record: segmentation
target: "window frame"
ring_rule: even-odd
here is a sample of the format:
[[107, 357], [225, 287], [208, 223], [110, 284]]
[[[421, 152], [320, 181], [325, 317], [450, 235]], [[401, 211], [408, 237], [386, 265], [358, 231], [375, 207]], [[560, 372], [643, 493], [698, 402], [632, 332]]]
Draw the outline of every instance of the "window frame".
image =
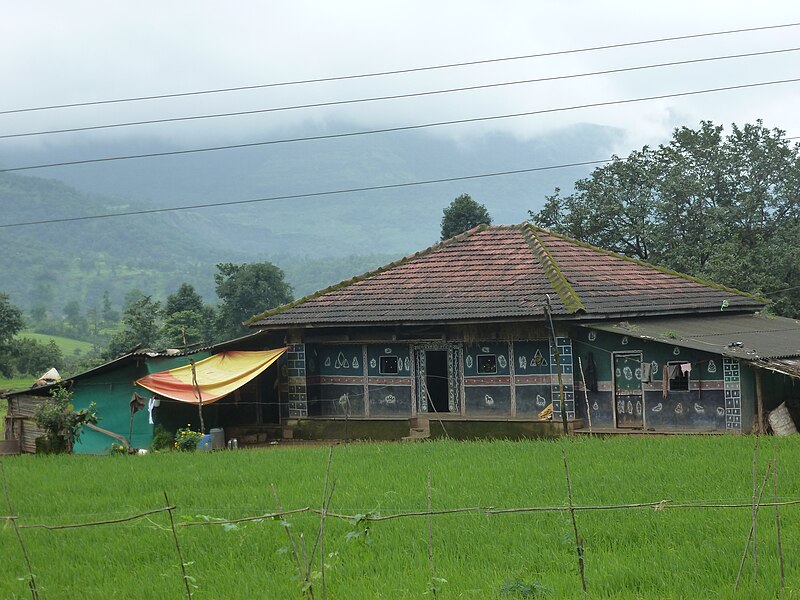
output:
[[[476, 355], [476, 361], [475, 365], [476, 369], [476, 373], [479, 375], [493, 375], [498, 373], [498, 363], [497, 361], [498, 355], [493, 353], [485, 353]], [[492, 358], [494, 362], [494, 369], [491, 371], [485, 371], [481, 370], [481, 358]]]
[[[380, 375], [398, 375], [400, 371], [401, 358], [397, 355], [380, 355], [378, 363], [378, 370]], [[393, 372], [391, 371], [384, 370], [384, 360], [387, 359], [391, 359], [391, 358], [395, 359], [395, 369]]]
[[[682, 360], [684, 361], [667, 361], [668, 371], [668, 392], [687, 392], [691, 390], [691, 371], [684, 376], [682, 371], [679, 366], [686, 363], [691, 365], [691, 361]], [[677, 366], [680, 376], [674, 378], [669, 375], [669, 368], [673, 366]], [[678, 381], [683, 381], [685, 378], [685, 387], [673, 387], [673, 382]]]

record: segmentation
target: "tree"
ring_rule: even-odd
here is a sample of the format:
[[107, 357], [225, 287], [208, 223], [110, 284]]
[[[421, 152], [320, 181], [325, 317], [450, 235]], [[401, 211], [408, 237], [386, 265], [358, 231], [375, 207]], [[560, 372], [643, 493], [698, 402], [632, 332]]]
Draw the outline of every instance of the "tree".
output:
[[0, 373], [9, 378], [13, 373], [13, 363], [12, 359], [13, 349], [13, 338], [24, 326], [23, 314], [21, 310], [12, 304], [8, 295], [0, 292]]
[[236, 265], [231, 263], [221, 263], [217, 265], [218, 273], [215, 274], [216, 292], [221, 301], [218, 308], [217, 327], [218, 334], [222, 339], [239, 337], [247, 332], [242, 323], [259, 312], [290, 302], [293, 298], [291, 288], [284, 280], [283, 271], [271, 263], [257, 263]]
[[122, 321], [124, 325], [124, 330], [113, 335], [105, 354], [105, 358], [112, 359], [122, 353], [130, 351], [137, 346], [152, 347], [159, 345], [161, 332], [160, 327], [161, 307], [159, 302], [152, 300], [150, 296], [141, 296], [136, 300], [132, 300], [127, 306], [122, 316]]
[[462, 194], [453, 200], [449, 206], [444, 209], [441, 224], [441, 238], [443, 241], [481, 224], [490, 225], [492, 220], [486, 208], [483, 204], [479, 204], [467, 194]]
[[211, 342], [214, 336], [215, 316], [213, 308], [204, 304], [202, 298], [191, 284], [183, 283], [175, 294], [169, 295], [166, 301], [164, 312], [163, 334], [168, 344], [175, 346], [190, 345], [203, 342]]
[[623, 254], [746, 291], [768, 295], [780, 315], [800, 316], [800, 250], [795, 241], [800, 231], [800, 144], [791, 144], [782, 130], [764, 128], [761, 121], [740, 127], [734, 124], [726, 137], [722, 127], [704, 120], [698, 129], [677, 128], [668, 144], [633, 152], [626, 160], [615, 156], [609, 164], [594, 170], [590, 177], [577, 181], [573, 193], [562, 197], [558, 188], [539, 213], [530, 213], [532, 220], [538, 225]]
[[30, 338], [22, 337], [14, 340], [11, 347], [14, 371], [20, 375], [39, 376], [51, 368], [55, 368], [60, 371], [64, 370], [65, 363], [63, 354], [57, 344], [51, 339], [46, 344]]

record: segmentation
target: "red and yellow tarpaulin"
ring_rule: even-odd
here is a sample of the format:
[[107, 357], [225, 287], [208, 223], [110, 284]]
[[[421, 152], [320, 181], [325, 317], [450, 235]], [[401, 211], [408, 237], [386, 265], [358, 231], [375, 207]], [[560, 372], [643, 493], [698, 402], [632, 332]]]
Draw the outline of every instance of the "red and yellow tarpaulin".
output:
[[212, 403], [233, 392], [262, 373], [285, 353], [288, 348], [283, 348], [266, 351], [231, 351], [219, 353], [195, 363], [194, 368], [190, 365], [151, 374], [136, 380], [136, 384], [149, 390], [160, 396], [188, 403], [199, 404], [201, 397], [203, 404]]

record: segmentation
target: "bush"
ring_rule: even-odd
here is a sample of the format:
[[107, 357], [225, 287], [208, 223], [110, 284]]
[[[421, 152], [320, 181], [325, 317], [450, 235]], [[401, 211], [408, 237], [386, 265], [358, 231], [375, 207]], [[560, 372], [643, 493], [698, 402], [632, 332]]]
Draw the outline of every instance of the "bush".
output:
[[174, 434], [166, 430], [161, 424], [156, 424], [154, 430], [152, 444], [152, 449], [155, 451], [169, 450], [173, 448], [176, 438]]
[[204, 435], [200, 432], [193, 431], [187, 424], [187, 427], [179, 429], [175, 437], [174, 447], [179, 451], [194, 452], [197, 448], [197, 444]]
[[91, 403], [88, 408], [75, 411], [72, 402], [72, 392], [62, 386], [57, 386], [51, 390], [51, 397], [38, 406], [34, 414], [34, 420], [39, 428], [45, 430], [50, 447], [58, 447], [63, 440], [65, 451], [71, 451], [75, 442], [79, 441], [82, 429], [85, 424], [95, 424], [99, 421], [95, 411], [95, 404]]

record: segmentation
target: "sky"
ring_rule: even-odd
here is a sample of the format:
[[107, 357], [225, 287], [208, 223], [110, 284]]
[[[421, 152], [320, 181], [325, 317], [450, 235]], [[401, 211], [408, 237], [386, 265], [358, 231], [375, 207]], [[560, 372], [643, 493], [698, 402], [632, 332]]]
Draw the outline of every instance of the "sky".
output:
[[[352, 75], [553, 52], [661, 38], [800, 22], [800, 5], [791, 1], [754, 2], [537, 0], [360, 2], [232, 2], [140, 0], [128, 2], [46, 0], [34, 2], [10, 1], [0, 6], [0, 80], [4, 81], [0, 112], [32, 107]], [[0, 139], [0, 143], [66, 147], [77, 142], [152, 139], [186, 147], [274, 137], [296, 126], [328, 132], [382, 128], [555, 109], [800, 77], [800, 51], [769, 55], [507, 86], [421, 97], [87, 132]], [[151, 101], [0, 115], [0, 135], [152, 119], [280, 107], [570, 75], [685, 60], [800, 47], [800, 26], [761, 31], [402, 74]], [[727, 126], [763, 119], [765, 126], [783, 128], [789, 136], [800, 136], [799, 82], [746, 89], [572, 110], [430, 128], [431, 134], [468, 142], [478, 136], [501, 131], [525, 139], [575, 124], [592, 123], [621, 129], [616, 154], [666, 141], [676, 126], [696, 127], [704, 119]]]

